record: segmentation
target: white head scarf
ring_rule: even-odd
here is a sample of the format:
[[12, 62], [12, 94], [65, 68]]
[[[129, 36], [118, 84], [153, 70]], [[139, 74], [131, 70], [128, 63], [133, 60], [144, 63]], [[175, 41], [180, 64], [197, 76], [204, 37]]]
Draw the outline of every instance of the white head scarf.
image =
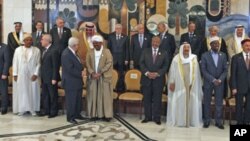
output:
[[[235, 28], [234, 38], [237, 44], [237, 47], [241, 49], [241, 42], [245, 37], [245, 29], [243, 25], [237, 25]], [[242, 37], [238, 37], [236, 32], [237, 32], [238, 27], [239, 28], [243, 28], [243, 32]]]
[[[191, 53], [191, 47], [189, 43], [185, 42], [180, 46], [180, 49], [179, 54], [181, 61], [182, 64], [186, 64], [189, 63], [190, 65], [190, 69], [189, 73], [190, 72], [189, 76], [190, 80], [189, 78], [190, 82], [189, 81], [190, 85], [192, 84], [192, 80], [193, 76], [192, 78], [193, 72], [193, 65], [192, 60], [197, 56]], [[183, 49], [185, 45], [188, 45], [190, 49], [189, 52], [189, 54], [187, 58], [184, 57], [183, 53]]]
[[[184, 43], [180, 46], [179, 55], [181, 59], [182, 64], [190, 63], [195, 56], [195, 55], [191, 53], [191, 48], [190, 44], [185, 42], [186, 43]], [[187, 58], [184, 57], [183, 53], [183, 49], [185, 45], [188, 45], [190, 49], [189, 52], [189, 54]]]

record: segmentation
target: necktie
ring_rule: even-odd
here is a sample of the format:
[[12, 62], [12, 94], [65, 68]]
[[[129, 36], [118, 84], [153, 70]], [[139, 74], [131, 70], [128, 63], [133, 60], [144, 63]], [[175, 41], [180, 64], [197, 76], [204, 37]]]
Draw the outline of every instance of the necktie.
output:
[[193, 38], [193, 33], [190, 33], [189, 36], [190, 42], [192, 42]]
[[62, 30], [63, 29], [59, 28], [59, 36], [60, 40], [62, 36]]
[[157, 55], [157, 50], [155, 49], [153, 49], [153, 63], [155, 63]]
[[38, 30], [36, 38], [39, 39], [40, 35], [40, 32]]
[[245, 61], [247, 69], [249, 70], [249, 65], [250, 61], [249, 56], [250, 55], [246, 54], [246, 60]]
[[162, 33], [160, 37], [162, 41], [164, 37], [164, 34], [163, 35]]
[[142, 34], [140, 34], [139, 39], [140, 46], [142, 49], [143, 42], [143, 38]]
[[120, 35], [118, 33], [116, 36], [117, 40], [121, 39], [120, 38]]

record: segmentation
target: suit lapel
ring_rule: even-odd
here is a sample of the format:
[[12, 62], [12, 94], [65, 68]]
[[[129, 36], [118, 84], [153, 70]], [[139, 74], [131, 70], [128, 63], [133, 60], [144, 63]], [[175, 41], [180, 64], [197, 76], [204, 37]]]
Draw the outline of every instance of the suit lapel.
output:
[[247, 71], [247, 68], [243, 54], [242, 52], [239, 58], [241, 61], [239, 61], [243, 64], [241, 65], [244, 66], [244, 67]]
[[67, 48], [69, 52], [74, 59], [77, 63], [81, 64], [81, 62], [77, 59], [76, 54], [75, 56], [71, 50]]
[[222, 63], [222, 53], [220, 51], [218, 54], [218, 60], [217, 67], [221, 65]]

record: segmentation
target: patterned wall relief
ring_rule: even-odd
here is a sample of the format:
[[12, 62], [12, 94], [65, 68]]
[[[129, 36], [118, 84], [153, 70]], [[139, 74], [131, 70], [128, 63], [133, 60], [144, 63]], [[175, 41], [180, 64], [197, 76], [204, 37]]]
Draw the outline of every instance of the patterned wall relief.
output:
[[[206, 28], [206, 35], [208, 35], [208, 27], [212, 25], [216, 25], [219, 26], [220, 31], [219, 32], [219, 36], [223, 37], [226, 40], [233, 36], [236, 24], [237, 25], [244, 25], [246, 34], [246, 36], [249, 32], [249, 9], [250, 5], [248, 0], [237, 1], [233, 0], [205, 0], [208, 2], [206, 12], [208, 12], [209, 12], [209, 14], [207, 13]], [[214, 8], [210, 8], [210, 12], [209, 11], [209, 5], [213, 7]], [[240, 5], [244, 3], [244, 7]], [[247, 11], [248, 12], [243, 12], [243, 11]]]
[[182, 28], [186, 28], [187, 26], [187, 18], [188, 10], [187, 5], [188, 7], [187, 0], [169, 0], [169, 10], [168, 8], [167, 12], [169, 15], [168, 20], [168, 24], [170, 28], [175, 28], [175, 35], [179, 35], [180, 33], [180, 27]]
[[123, 26], [123, 32], [128, 35], [131, 35], [137, 32], [135, 27], [140, 23], [144, 23], [149, 31], [156, 35], [157, 33], [156, 26], [158, 22], [162, 21], [169, 25], [169, 32], [175, 35], [178, 42], [178, 36], [187, 31], [187, 25], [189, 21], [194, 21], [197, 26], [197, 35], [206, 36], [208, 27], [215, 24], [220, 27], [220, 36], [226, 37], [233, 32], [235, 25], [240, 24], [244, 25], [247, 29], [246, 32], [248, 32], [249, 22], [249, 0], [241, 0], [240, 2], [237, 0], [203, 0], [202, 2], [194, 0], [33, 0], [33, 23], [38, 20], [45, 22], [45, 31], [48, 31], [55, 23], [56, 17], [61, 16], [65, 19], [65, 25], [70, 28], [76, 30], [80, 22], [94, 22], [97, 26], [97, 31], [106, 39], [108, 34], [114, 31], [114, 25], [120, 22]]

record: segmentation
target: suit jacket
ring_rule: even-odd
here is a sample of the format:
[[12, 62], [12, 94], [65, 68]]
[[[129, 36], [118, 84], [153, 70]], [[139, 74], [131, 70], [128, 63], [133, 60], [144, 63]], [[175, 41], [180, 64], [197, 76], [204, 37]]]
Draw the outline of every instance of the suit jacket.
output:
[[8, 75], [9, 71], [9, 68], [11, 64], [11, 58], [10, 60], [9, 50], [5, 44], [0, 44], [1, 48], [0, 46], [0, 76], [3, 75]]
[[38, 38], [37, 35], [37, 30], [36, 32], [32, 32], [33, 46], [38, 47], [42, 53], [43, 49], [43, 48], [40, 41], [41, 41], [43, 33], [44, 34], [46, 34], [46, 32], [42, 31], [40, 36]]
[[201, 44], [201, 38], [194, 33], [193, 36], [192, 41], [189, 36], [189, 32], [182, 34], [181, 36], [180, 43], [181, 46], [183, 42], [188, 42], [191, 46], [192, 53], [198, 56], [200, 52]]
[[123, 34], [121, 34], [121, 38], [118, 40], [116, 40], [116, 33], [114, 32], [110, 34], [108, 38], [108, 42], [107, 46], [110, 50], [113, 57], [113, 62], [114, 64], [118, 63], [120, 64], [124, 64], [125, 61], [129, 61], [129, 46], [128, 48], [129, 41], [128, 36], [127, 36]]
[[60, 59], [58, 51], [51, 45], [48, 50], [44, 53], [45, 49], [43, 52], [44, 55], [43, 56], [41, 60], [41, 78], [43, 83], [51, 84], [51, 80], [55, 80], [60, 81], [59, 69]]
[[[104, 81], [109, 82], [111, 83], [112, 79], [112, 74], [113, 64], [112, 60], [113, 62], [112, 56], [109, 50], [110, 49], [103, 48], [102, 54], [99, 61], [98, 68], [98, 73], [101, 73]], [[86, 64], [88, 72], [90, 75], [94, 72], [96, 72], [95, 67], [95, 59], [94, 48], [93, 50], [89, 50], [87, 54], [86, 60]]]
[[[153, 63], [152, 48], [145, 48], [143, 52], [140, 59], [140, 69], [142, 73], [141, 82], [142, 85], [145, 86], [149, 86], [153, 80], [154, 81], [156, 82], [160, 85], [158, 86], [164, 85], [165, 73], [166, 75], [169, 65], [170, 61], [168, 59], [168, 53], [163, 49], [161, 49], [159, 48], [156, 59], [155, 63]], [[156, 79], [152, 80], [148, 78], [145, 74], [147, 72], [156, 72], [160, 75]]]
[[148, 34], [144, 34], [142, 47], [140, 44], [139, 39], [139, 34], [136, 34], [131, 37], [130, 53], [130, 60], [133, 60], [134, 62], [134, 66], [138, 66], [140, 61], [140, 58], [142, 53], [145, 48], [150, 48], [151, 46], [151, 36]]
[[219, 52], [218, 62], [217, 64], [217, 68], [212, 57], [211, 51], [208, 51], [204, 53], [201, 58], [201, 71], [203, 75], [204, 81], [204, 87], [209, 87], [213, 85], [213, 80], [216, 79], [220, 79], [222, 82], [223, 83], [227, 75], [227, 71], [228, 67], [227, 58], [226, 54], [222, 52]]
[[234, 56], [233, 56], [232, 60], [231, 69], [231, 85], [232, 89], [237, 89], [238, 93], [247, 93], [249, 88], [250, 88], [250, 68], [248, 71], [247, 69], [243, 55], [243, 53], [239, 53]]
[[158, 48], [164, 49], [168, 53], [170, 61], [171, 62], [174, 56], [175, 50], [176, 50], [176, 46], [175, 39], [173, 35], [167, 32], [166, 32], [162, 40], [161, 39], [160, 47]]
[[68, 41], [71, 36], [72, 38], [71, 30], [69, 28], [63, 27], [63, 31], [61, 39], [59, 38], [58, 31], [57, 27], [55, 27], [51, 29], [50, 32], [50, 33], [52, 37], [52, 44], [55, 45], [53, 46], [57, 48], [61, 55], [61, 53], [62, 53], [64, 49], [68, 47]]
[[63, 52], [61, 57], [62, 69], [62, 85], [64, 89], [72, 90], [76, 90], [84, 88], [83, 87], [83, 81], [82, 76], [83, 66], [81, 63], [69, 48], [66, 48]]
[[[202, 44], [201, 47], [200, 52], [198, 58], [201, 58], [202, 54], [208, 51], [208, 45], [210, 45], [210, 42], [209, 44], [207, 38], [204, 38], [204, 39], [201, 44]], [[221, 39], [220, 50], [222, 52], [226, 54], [226, 55], [228, 59], [228, 53], [226, 43], [224, 39], [223, 38], [219, 38]]]

